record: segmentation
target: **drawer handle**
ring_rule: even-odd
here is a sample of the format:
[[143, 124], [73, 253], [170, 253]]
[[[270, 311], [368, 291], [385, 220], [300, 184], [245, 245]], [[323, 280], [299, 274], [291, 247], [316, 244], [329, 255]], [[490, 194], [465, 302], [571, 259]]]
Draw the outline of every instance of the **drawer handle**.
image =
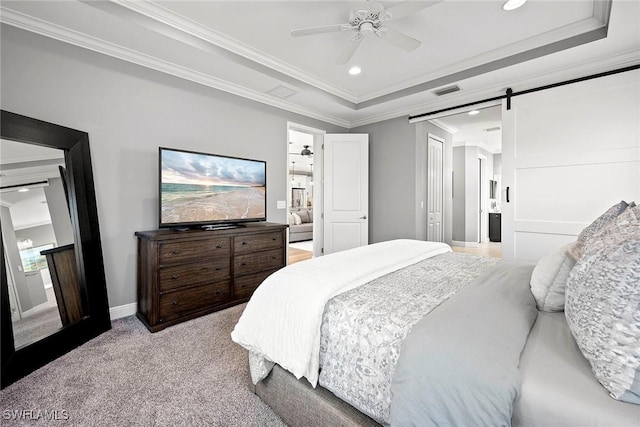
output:
[[246, 262], [242, 262], [241, 265], [241, 266], [245, 266], [248, 264]]
[[247, 242], [242, 242], [242, 244], [243, 246], [247, 245]]
[[222, 291], [220, 290], [216, 290], [215, 294], [217, 295], [221, 295], [222, 293]]
[[176, 301], [172, 301], [172, 305], [175, 306], [179, 305], [178, 304], [178, 302]]
[[276, 256], [272, 256], [271, 259], [276, 259], [277, 257]]
[[216, 249], [221, 249], [223, 246], [219, 244], [216, 246]]
[[216, 270], [216, 271], [220, 271], [223, 269], [221, 267], [217, 267]]
[[178, 279], [180, 277], [177, 275], [173, 275], [170, 277], [174, 280]]
[[178, 254], [181, 252], [178, 250], [173, 250], [172, 253], [174, 254]]
[[274, 238], [272, 238], [272, 241], [276, 241], [277, 240], [274, 236]]

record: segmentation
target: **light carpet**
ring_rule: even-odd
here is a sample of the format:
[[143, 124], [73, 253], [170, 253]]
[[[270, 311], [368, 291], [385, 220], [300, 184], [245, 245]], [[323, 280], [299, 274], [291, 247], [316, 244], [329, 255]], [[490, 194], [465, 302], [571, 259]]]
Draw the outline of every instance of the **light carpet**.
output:
[[[113, 321], [111, 330], [43, 367], [0, 392], [0, 424], [4, 426], [20, 425], [75, 426], [284, 426], [283, 422], [248, 387], [248, 367], [246, 351], [231, 341], [230, 334], [244, 308], [243, 304], [180, 324], [152, 334], [133, 316]], [[36, 410], [26, 418], [40, 417], [37, 421], [30, 419], [16, 420], [13, 414]], [[47, 420], [45, 412], [57, 414], [58, 420]]]

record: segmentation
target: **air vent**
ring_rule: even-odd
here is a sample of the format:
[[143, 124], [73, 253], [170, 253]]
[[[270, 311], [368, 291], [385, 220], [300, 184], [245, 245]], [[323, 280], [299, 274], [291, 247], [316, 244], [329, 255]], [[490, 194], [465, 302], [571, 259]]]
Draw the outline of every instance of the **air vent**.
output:
[[460, 91], [460, 87], [456, 85], [441, 88], [433, 91], [432, 93], [437, 96], [441, 96], [455, 92]]
[[297, 93], [296, 91], [290, 88], [280, 85], [266, 92], [272, 95], [282, 99], [286, 99]]
[[485, 132], [491, 132], [498, 131], [502, 128], [498, 126], [495, 127], [493, 127], [484, 129]]

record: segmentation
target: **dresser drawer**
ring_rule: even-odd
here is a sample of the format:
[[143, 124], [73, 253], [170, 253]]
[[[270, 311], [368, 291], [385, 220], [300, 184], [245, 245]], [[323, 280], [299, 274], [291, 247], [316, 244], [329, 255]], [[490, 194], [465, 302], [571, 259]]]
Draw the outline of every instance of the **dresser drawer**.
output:
[[242, 299], [250, 297], [258, 286], [270, 275], [278, 269], [274, 269], [254, 274], [247, 275], [236, 278], [234, 282], [234, 298], [238, 299]]
[[236, 236], [234, 239], [235, 254], [249, 253], [250, 252], [282, 247], [283, 243], [283, 232], [272, 232], [270, 233], [265, 233], [243, 236]]
[[283, 249], [277, 249], [273, 250], [261, 252], [238, 256], [234, 257], [234, 266], [235, 276], [249, 274], [269, 270], [276, 269], [284, 265], [283, 253]]
[[218, 238], [216, 239], [198, 240], [178, 242], [164, 242], [159, 245], [159, 261], [161, 266], [180, 264], [186, 262], [191, 262], [200, 261], [204, 258], [230, 256], [230, 238]]
[[209, 308], [217, 303], [221, 303], [228, 299], [230, 292], [230, 283], [228, 280], [165, 293], [160, 295], [159, 308], [159, 318], [161, 322], [171, 320], [182, 316], [191, 312]]
[[180, 265], [160, 268], [159, 272], [160, 284], [160, 292], [190, 285], [209, 283], [230, 277], [230, 259], [228, 258], [216, 258], [203, 262]]

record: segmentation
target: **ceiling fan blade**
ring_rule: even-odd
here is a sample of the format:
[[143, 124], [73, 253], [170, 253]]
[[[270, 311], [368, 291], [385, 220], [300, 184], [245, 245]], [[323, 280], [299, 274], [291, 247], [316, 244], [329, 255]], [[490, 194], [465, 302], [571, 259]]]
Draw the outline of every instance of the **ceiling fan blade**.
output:
[[336, 64], [340, 65], [345, 64], [349, 61], [359, 46], [362, 41], [362, 38], [353, 39], [353, 37], [349, 42], [336, 61]]
[[384, 12], [391, 14], [391, 19], [400, 19], [404, 17], [414, 13], [418, 11], [432, 6], [436, 4], [441, 2], [443, 0], [430, 0], [428, 1], [406, 1], [396, 5], [386, 8]]
[[295, 37], [305, 36], [325, 33], [338, 32], [342, 30], [345, 24], [337, 24], [333, 25], [324, 26], [299, 29], [295, 29], [291, 31], [291, 35]]
[[404, 50], [408, 52], [417, 49], [421, 45], [420, 41], [405, 34], [389, 27], [385, 27], [386, 31], [379, 37], [391, 44]]

